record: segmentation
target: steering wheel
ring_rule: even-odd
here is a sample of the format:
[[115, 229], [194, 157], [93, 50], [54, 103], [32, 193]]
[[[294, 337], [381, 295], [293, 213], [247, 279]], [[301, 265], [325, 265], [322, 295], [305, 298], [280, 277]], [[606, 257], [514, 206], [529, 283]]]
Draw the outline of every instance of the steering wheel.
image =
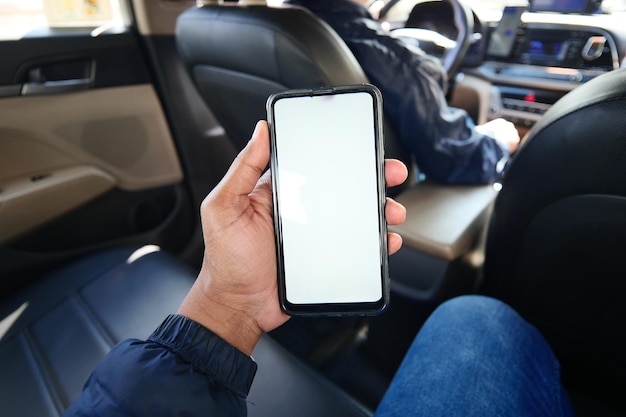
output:
[[[449, 80], [456, 74], [472, 41], [474, 29], [474, 18], [471, 8], [463, 4], [458, 0], [437, 0], [433, 1], [421, 2], [414, 6], [406, 22], [405, 27], [392, 30], [391, 35], [398, 37], [407, 38], [418, 43], [419, 47], [427, 53], [434, 55], [441, 59]], [[419, 26], [424, 19], [420, 16], [429, 10], [444, 14], [450, 21], [449, 30], [444, 31], [440, 30], [437, 31]]]

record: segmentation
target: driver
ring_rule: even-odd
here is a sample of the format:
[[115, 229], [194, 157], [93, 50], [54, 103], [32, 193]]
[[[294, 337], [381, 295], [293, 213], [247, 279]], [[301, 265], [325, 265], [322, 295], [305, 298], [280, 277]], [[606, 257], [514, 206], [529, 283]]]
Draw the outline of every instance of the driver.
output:
[[440, 61], [404, 40], [390, 36], [363, 6], [364, 0], [287, 0], [287, 4], [304, 6], [330, 25], [346, 43], [353, 53], [371, 82], [381, 90], [384, 100], [384, 111], [403, 144], [412, 152], [419, 169], [425, 177], [442, 183], [459, 184], [488, 184], [498, 180], [510, 156], [518, 147], [520, 140], [517, 130], [512, 123], [498, 118], [478, 127], [464, 110], [447, 106], [446, 100], [447, 80], [446, 72]]

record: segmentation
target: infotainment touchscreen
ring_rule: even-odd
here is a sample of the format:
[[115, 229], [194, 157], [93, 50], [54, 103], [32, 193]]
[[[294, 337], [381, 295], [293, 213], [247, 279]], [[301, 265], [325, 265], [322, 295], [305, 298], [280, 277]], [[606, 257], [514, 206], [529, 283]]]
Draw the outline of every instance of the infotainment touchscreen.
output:
[[523, 53], [523, 57], [529, 59], [533, 62], [537, 62], [541, 60], [554, 60], [558, 62], [563, 60], [568, 49], [569, 41], [555, 40], [529, 40], [527, 50]]
[[530, 12], [547, 12], [570, 13], [590, 13], [594, 11], [599, 2], [592, 0], [531, 0], [530, 5]]
[[501, 58], [505, 58], [510, 55], [515, 42], [517, 32], [523, 12], [527, 9], [521, 6], [508, 6], [504, 8], [502, 16], [496, 28], [492, 33], [490, 37], [487, 53], [491, 56]]

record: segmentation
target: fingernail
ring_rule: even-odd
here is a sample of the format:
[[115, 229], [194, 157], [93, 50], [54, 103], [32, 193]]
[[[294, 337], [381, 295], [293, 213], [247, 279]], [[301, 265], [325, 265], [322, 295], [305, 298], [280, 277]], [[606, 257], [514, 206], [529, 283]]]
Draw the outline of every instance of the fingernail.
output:
[[252, 134], [252, 138], [251, 139], [255, 137], [257, 135], [260, 128], [261, 121], [257, 121], [255, 128]]

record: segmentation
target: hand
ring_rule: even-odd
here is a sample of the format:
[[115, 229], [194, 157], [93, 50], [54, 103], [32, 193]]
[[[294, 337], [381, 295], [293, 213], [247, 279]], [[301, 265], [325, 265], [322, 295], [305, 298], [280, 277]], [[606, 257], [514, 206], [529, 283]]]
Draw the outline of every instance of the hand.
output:
[[478, 132], [491, 137], [502, 145], [506, 149], [508, 150], [509, 154], [513, 154], [518, 149], [520, 142], [520, 138], [519, 133], [514, 124], [502, 118], [498, 118], [481, 125], [475, 126]]
[[[261, 120], [257, 125], [251, 139], [234, 161], [224, 178], [206, 198], [201, 205], [201, 214], [205, 251], [202, 268], [195, 283], [179, 308], [178, 312], [210, 329], [239, 350], [250, 355], [262, 333], [271, 331], [288, 320], [289, 316], [279, 308], [272, 203], [271, 181], [269, 171], [262, 175], [269, 162], [269, 135], [267, 123]], [[407, 168], [398, 160], [385, 160], [385, 171], [387, 186], [400, 185], [407, 178]], [[388, 198], [386, 208], [386, 217], [389, 224], [399, 224], [404, 221], [406, 213], [404, 206]], [[402, 246], [400, 235], [390, 233], [388, 237], [389, 253], [394, 253]]]

